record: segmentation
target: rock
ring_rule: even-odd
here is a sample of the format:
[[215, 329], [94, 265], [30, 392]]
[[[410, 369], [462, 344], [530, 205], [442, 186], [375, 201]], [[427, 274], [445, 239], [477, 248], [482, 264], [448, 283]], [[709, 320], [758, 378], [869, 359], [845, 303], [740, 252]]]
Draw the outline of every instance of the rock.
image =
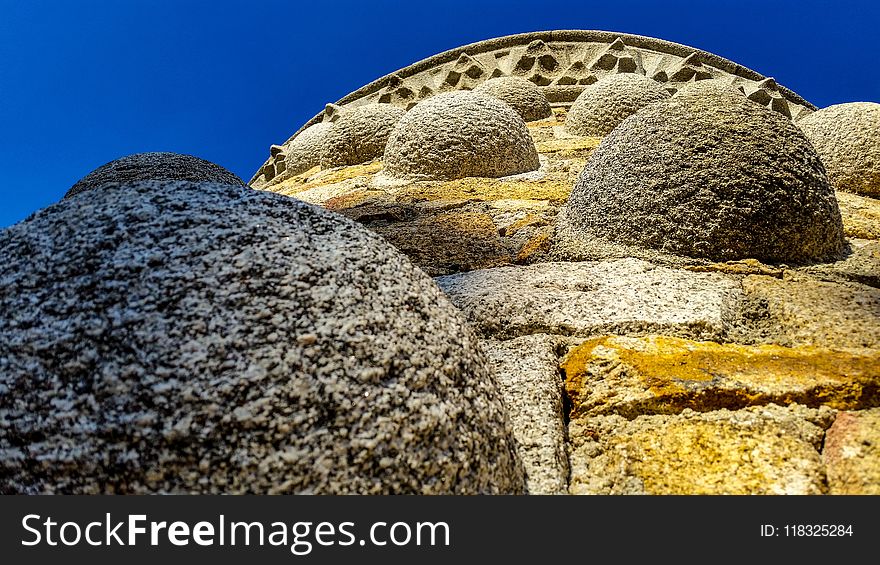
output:
[[723, 95], [739, 95], [746, 96], [742, 86], [736, 86], [718, 79], [708, 79], [687, 83], [673, 94], [673, 98], [692, 97], [698, 97]]
[[584, 238], [599, 238], [680, 255], [721, 260], [752, 258], [772, 262], [801, 263], [832, 258], [840, 254], [844, 246], [840, 212], [820, 160], [810, 144], [789, 119], [739, 96], [708, 95], [700, 97], [681, 96], [644, 108], [617, 127], [593, 153], [574, 188], [567, 207], [568, 218]]
[[639, 74], [624, 73], [609, 76], [586, 88], [577, 98], [567, 114], [565, 125], [567, 131], [575, 135], [599, 137], [605, 137], [625, 119], [650, 104], [668, 99], [670, 94], [657, 82]]
[[845, 236], [854, 238], [880, 240], [880, 200], [839, 191], [836, 194], [843, 222]]
[[516, 267], [502, 267], [436, 278], [439, 285], [479, 331], [486, 335], [505, 337], [537, 333], [583, 336], [591, 336], [609, 333], [668, 333], [685, 337], [710, 339], [725, 335], [728, 320], [736, 310], [740, 291], [737, 279], [716, 273], [696, 273], [656, 266], [636, 258], [599, 262], [577, 263], [545, 263]]
[[880, 289], [880, 241], [870, 240], [850, 239], [846, 256], [838, 261], [807, 266], [799, 269], [820, 279], [838, 282], [855, 282], [874, 287]]
[[396, 248], [405, 254], [418, 266], [433, 276], [455, 272], [490, 267], [511, 262], [510, 254], [504, 246], [493, 221], [487, 214], [470, 212], [445, 211], [408, 221], [370, 226]]
[[843, 412], [838, 414], [833, 424], [827, 432], [822, 456], [825, 464], [830, 494], [853, 495], [880, 495], [880, 408], [873, 409], [856, 412]]
[[825, 166], [829, 179], [834, 187], [838, 189], [868, 196], [880, 197], [880, 104], [872, 102], [854, 102], [829, 106], [813, 113], [800, 120], [798, 124], [815, 148]]
[[539, 165], [538, 155], [527, 128], [521, 117], [508, 105], [490, 96], [461, 91], [439, 94], [419, 103], [402, 118], [389, 138], [384, 157], [386, 174], [393, 178], [412, 178], [448, 180], [466, 177], [501, 177], [536, 170]]
[[107, 163], [96, 169], [78, 181], [69, 189], [63, 198], [68, 198], [82, 192], [97, 188], [109, 183], [127, 183], [145, 180], [181, 180], [197, 182], [212, 182], [244, 186], [245, 184], [239, 177], [218, 165], [194, 156], [167, 152], [150, 152], [129, 155]]
[[286, 169], [289, 175], [297, 175], [319, 165], [322, 153], [328, 134], [332, 127], [332, 123], [322, 122], [308, 127], [298, 134], [285, 148], [285, 161]]
[[770, 343], [789, 347], [810, 346], [833, 348], [877, 348], [880, 344], [880, 289], [852, 283], [846, 285], [816, 280], [812, 277], [792, 275], [782, 280], [763, 276], [746, 276], [741, 284], [745, 294], [744, 321], [745, 327], [739, 329], [747, 335], [738, 337], [744, 341]]
[[790, 348], [771, 345], [749, 346], [690, 340], [655, 335], [644, 337], [605, 336], [587, 341], [570, 352], [561, 366], [565, 373], [567, 394], [573, 406], [572, 417], [618, 414], [629, 419], [648, 414], [675, 414], [687, 409], [703, 412], [721, 409], [738, 409], [753, 405], [773, 404], [784, 405], [795, 403], [811, 407], [826, 406], [836, 409], [857, 409], [880, 404], [880, 352], [871, 349], [855, 350], [835, 350], [807, 346]]
[[559, 374], [556, 350], [559, 345], [558, 338], [545, 335], [532, 335], [505, 341], [490, 340], [483, 343], [489, 362], [494, 366], [499, 385], [511, 420], [518, 451], [524, 466], [529, 494], [562, 494], [567, 492], [569, 471], [563, 410], [562, 381]]
[[320, 156], [321, 165], [326, 168], [365, 163], [382, 156], [391, 133], [397, 123], [405, 114], [405, 110], [389, 104], [366, 104], [340, 113], [340, 116], [324, 134], [322, 150]]
[[506, 76], [491, 79], [477, 86], [473, 92], [489, 95], [499, 99], [510, 106], [527, 122], [544, 119], [553, 115], [549, 102], [543, 92], [535, 83], [520, 77]]
[[426, 276], [379, 237], [343, 217], [288, 198], [234, 186], [205, 183], [155, 181], [104, 188], [88, 198], [65, 200], [0, 233], [0, 453], [0, 492], [11, 493], [523, 493], [524, 480], [501, 397], [478, 342], [459, 313]]
[[643, 416], [630, 421], [620, 416], [607, 416], [573, 419], [568, 430], [572, 443], [570, 493], [575, 494], [741, 494], [823, 494], [826, 490], [819, 451], [824, 429], [812, 421], [827, 419], [829, 414], [796, 406], [785, 408], [771, 405], [736, 411], [721, 410], [708, 413], [697, 413], [689, 410], [677, 416]]

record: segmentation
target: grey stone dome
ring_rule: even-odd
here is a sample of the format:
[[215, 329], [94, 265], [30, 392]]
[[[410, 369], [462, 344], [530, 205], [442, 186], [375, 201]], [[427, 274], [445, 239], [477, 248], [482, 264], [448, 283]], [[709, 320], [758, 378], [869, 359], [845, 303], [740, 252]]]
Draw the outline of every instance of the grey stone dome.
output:
[[350, 220], [293, 199], [229, 185], [171, 181], [108, 186], [88, 198], [65, 200], [0, 233], [0, 454], [0, 493], [520, 493], [524, 479], [496, 384], [471, 329], [430, 278], [379, 237]]
[[587, 87], [577, 98], [567, 114], [565, 126], [570, 133], [584, 136], [603, 137], [609, 133], [625, 119], [647, 105], [668, 99], [670, 95], [659, 83], [640, 74], [623, 73], [609, 76]]
[[110, 162], [96, 169], [78, 181], [69, 189], [64, 198], [111, 183], [126, 183], [144, 180], [184, 180], [198, 182], [216, 182], [225, 184], [246, 185], [239, 177], [219, 165], [194, 156], [167, 152], [147, 152], [125, 156]]
[[320, 159], [323, 168], [352, 165], [368, 162], [382, 155], [389, 136], [395, 125], [405, 113], [404, 109], [388, 104], [377, 104], [359, 106], [342, 112], [340, 116], [326, 132], [323, 141], [323, 148]]
[[811, 114], [800, 120], [798, 124], [816, 149], [826, 168], [829, 179], [835, 188], [867, 196], [880, 197], [880, 104], [869, 102], [853, 102], [826, 107]]
[[799, 129], [787, 118], [739, 96], [711, 95], [700, 97], [679, 97], [647, 107], [629, 118], [604, 139], [588, 161], [575, 186], [568, 203], [569, 222], [584, 237], [602, 237], [615, 242], [642, 246], [674, 254], [723, 260], [747, 258], [784, 262], [805, 262], [830, 257], [840, 252], [844, 244], [840, 211], [818, 155]]
[[436, 95], [418, 104], [402, 118], [390, 136], [385, 152], [385, 171], [389, 176], [401, 178], [449, 179], [468, 177], [501, 177], [536, 170], [539, 166], [538, 154], [524, 121], [510, 106], [493, 97], [468, 91], [458, 91]]
[[300, 174], [320, 164], [321, 157], [327, 134], [332, 127], [332, 123], [322, 122], [310, 126], [301, 132], [284, 148], [285, 169], [292, 175]]
[[520, 77], [507, 76], [490, 79], [474, 88], [474, 92], [490, 95], [510, 105], [526, 122], [538, 120], [552, 116], [552, 111], [549, 103], [543, 91], [535, 83]]

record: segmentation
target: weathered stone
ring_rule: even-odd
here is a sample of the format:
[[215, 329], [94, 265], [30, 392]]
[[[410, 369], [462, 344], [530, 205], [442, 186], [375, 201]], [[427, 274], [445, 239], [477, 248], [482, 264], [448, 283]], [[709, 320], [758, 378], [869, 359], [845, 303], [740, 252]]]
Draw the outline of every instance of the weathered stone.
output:
[[401, 119], [389, 138], [385, 153], [385, 171], [389, 176], [398, 178], [451, 179], [467, 177], [501, 177], [536, 170], [539, 165], [537, 152], [522, 118], [508, 105], [490, 96], [466, 92], [453, 92], [434, 96], [418, 104]]
[[495, 369], [496, 375], [511, 421], [518, 452], [523, 462], [529, 494], [561, 494], [567, 492], [569, 471], [563, 410], [562, 381], [559, 374], [556, 350], [560, 344], [558, 338], [545, 335], [533, 335], [506, 341], [489, 340], [483, 343], [488, 359]]
[[854, 238], [879, 240], [880, 236], [880, 200], [861, 196], [845, 192], [838, 191], [836, 195], [841, 213], [845, 235]]
[[350, 220], [291, 199], [236, 186], [166, 181], [106, 187], [88, 198], [65, 200], [0, 233], [0, 422], [0, 491], [7, 493], [522, 493], [524, 480], [501, 396], [474, 334], [433, 282], [384, 241]]
[[382, 156], [391, 133], [397, 123], [405, 114], [405, 110], [389, 104], [368, 104], [341, 112], [340, 116], [322, 136], [321, 142], [320, 165], [325, 168], [361, 164]]
[[825, 464], [830, 494], [853, 495], [880, 495], [880, 408], [856, 412], [843, 412], [838, 414], [833, 424], [827, 432], [822, 456]]
[[679, 415], [643, 416], [630, 421], [620, 416], [603, 416], [573, 419], [569, 427], [569, 435], [572, 442], [570, 493], [577, 494], [821, 494], [827, 491], [819, 452], [824, 430], [811, 421], [827, 420], [829, 413], [794, 406], [786, 408], [771, 405], [736, 411], [721, 410], [707, 413], [697, 413], [689, 410]]
[[880, 289], [880, 241], [874, 240], [868, 240], [850, 239], [846, 256], [840, 260], [828, 263], [822, 263], [801, 268], [800, 270], [825, 280], [840, 282], [855, 282], [875, 287]]
[[572, 106], [567, 115], [565, 126], [570, 133], [583, 136], [604, 137], [619, 125], [623, 120], [650, 104], [668, 99], [669, 95], [659, 83], [639, 74], [626, 73], [609, 76], [584, 89]]
[[96, 169], [78, 181], [69, 189], [63, 198], [68, 198], [82, 192], [98, 188], [109, 183], [127, 183], [146, 180], [181, 180], [199, 182], [214, 182], [244, 186], [244, 182], [238, 177], [221, 166], [194, 156], [167, 152], [151, 152], [128, 155], [107, 163]]
[[676, 414], [687, 408], [702, 412], [724, 408], [735, 409], [764, 404], [819, 406], [850, 410], [880, 405], [880, 353], [876, 350], [834, 350], [812, 347], [789, 348], [771, 345], [749, 346], [692, 341], [666, 336], [631, 337], [607, 336], [588, 341], [571, 351], [562, 364], [566, 377], [566, 389], [572, 404], [572, 417], [617, 414], [630, 419], [647, 414]]
[[734, 85], [719, 79], [710, 79], [691, 82], [686, 84], [676, 91], [673, 97], [677, 98], [686, 97], [701, 97], [715, 95], [746, 95], [742, 86], [734, 86]]
[[843, 284], [821, 281], [802, 275], [790, 275], [782, 280], [763, 276], [748, 276], [743, 279], [742, 287], [745, 293], [743, 326], [744, 339], [754, 342], [772, 343], [789, 347], [810, 346], [833, 348], [877, 348], [880, 344], [880, 290], [855, 283]]
[[511, 255], [501, 242], [497, 229], [490, 216], [484, 214], [451, 211], [426, 216], [411, 221], [370, 225], [372, 229], [381, 235], [428, 274], [433, 276], [494, 266], [509, 263]]
[[296, 175], [320, 165], [323, 148], [326, 142], [326, 137], [332, 126], [330, 122], [322, 122], [310, 126], [298, 134], [285, 148], [285, 164], [288, 175]]
[[474, 92], [490, 95], [501, 100], [510, 106], [527, 122], [544, 119], [553, 115], [550, 105], [541, 89], [533, 83], [520, 77], [507, 76], [490, 79], [475, 88]]
[[675, 254], [721, 260], [750, 258], [791, 263], [836, 257], [844, 247], [840, 211], [818, 157], [807, 139], [790, 120], [737, 95], [707, 95], [700, 97], [679, 97], [646, 107], [616, 128], [593, 153], [571, 195], [567, 208], [569, 221], [586, 238], [600, 238]]
[[880, 104], [872, 102], [855, 102], [835, 105], [819, 110], [800, 120], [798, 124], [816, 149], [824, 164], [829, 178], [835, 188], [869, 196], [880, 197]]
[[725, 334], [728, 320], [735, 310], [740, 293], [737, 281], [731, 277], [714, 273], [696, 273], [656, 266], [636, 258], [600, 262], [582, 263], [543, 263], [518, 267], [503, 267], [441, 277], [436, 281], [479, 331], [486, 335], [513, 336], [536, 333], [588, 336], [609, 333], [668, 333], [685, 337], [712, 339]]

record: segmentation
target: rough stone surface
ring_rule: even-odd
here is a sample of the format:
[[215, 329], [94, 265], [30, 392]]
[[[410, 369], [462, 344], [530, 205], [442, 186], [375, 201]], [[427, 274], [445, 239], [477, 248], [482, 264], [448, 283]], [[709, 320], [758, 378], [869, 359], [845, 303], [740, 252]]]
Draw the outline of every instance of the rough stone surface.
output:
[[880, 352], [871, 349], [853, 350], [834, 350], [812, 347], [789, 348], [771, 345], [751, 346], [694, 341], [657, 335], [644, 337], [607, 336], [587, 341], [570, 352], [562, 364], [566, 377], [566, 391], [573, 406], [572, 417], [617, 414], [630, 419], [647, 414], [676, 414], [688, 408], [702, 412], [724, 408], [735, 409], [764, 404], [819, 406], [851, 410], [880, 404]]
[[846, 256], [840, 260], [828, 263], [821, 263], [800, 268], [800, 271], [811, 274], [823, 280], [846, 283], [855, 282], [880, 289], [880, 241], [872, 240], [850, 239]]
[[609, 333], [650, 333], [665, 332], [686, 337], [713, 339], [724, 334], [735, 310], [740, 291], [736, 279], [715, 273], [696, 273], [656, 266], [636, 258], [590, 263], [546, 263], [517, 267], [503, 267], [441, 277], [436, 281], [481, 333], [502, 336], [513, 336], [536, 333], [588, 336]]
[[560, 345], [558, 337], [544, 335], [532, 335], [506, 341], [490, 340], [483, 343], [489, 361], [494, 366], [497, 378], [511, 421], [518, 452], [524, 464], [529, 494], [561, 494], [567, 492], [569, 470], [563, 407], [563, 393], [556, 352]]
[[602, 137], [608, 134], [625, 119], [650, 104], [668, 99], [670, 95], [658, 82], [639, 74], [624, 73], [609, 76], [588, 87], [578, 96], [567, 115], [565, 126], [570, 133], [577, 135]]
[[739, 96], [709, 95], [701, 97], [681, 97], [647, 107], [629, 118], [605, 138], [589, 160], [570, 197], [567, 210], [569, 219], [585, 238], [599, 237], [615, 242], [642, 246], [674, 254], [723, 260], [748, 258], [793, 263], [831, 258], [840, 254], [844, 245], [840, 212], [820, 161], [809, 142], [789, 119]]
[[744, 341], [772, 343], [789, 347], [810, 346], [833, 348], [878, 348], [880, 344], [880, 289], [854, 283], [841, 284], [817, 280], [811, 277], [792, 275], [782, 280], [763, 276], [746, 276], [741, 283], [745, 294], [743, 317]]
[[800, 120], [798, 124], [816, 149], [825, 166], [829, 179], [835, 188], [869, 196], [880, 197], [880, 104], [872, 102], [855, 102], [835, 105], [819, 110]]
[[477, 341], [461, 316], [428, 278], [380, 238], [345, 218], [290, 199], [230, 185], [158, 181], [104, 188], [89, 198], [65, 200], [0, 233], [0, 490], [6, 493], [177, 493], [522, 493], [524, 480], [500, 394]]
[[75, 183], [63, 197], [66, 198], [111, 183], [127, 183], [146, 180], [179, 180], [199, 182], [213, 182], [244, 186], [244, 182], [237, 176], [220, 166], [195, 156], [166, 152], [151, 152], [128, 155], [107, 163], [96, 169]]
[[700, 80], [686, 84], [676, 91], [672, 96], [676, 98], [689, 97], [700, 97], [718, 95], [723, 95], [746, 96], [742, 87], [738, 87], [718, 79], [710, 79], [708, 80]]
[[495, 266], [509, 262], [510, 254], [503, 245], [491, 217], [483, 213], [460, 213], [453, 211], [442, 211], [434, 214], [427, 214], [418, 219], [385, 225], [375, 225], [373, 229], [432, 276]]
[[320, 165], [321, 157], [328, 133], [332, 127], [331, 123], [322, 122], [311, 126], [301, 132], [284, 148], [286, 170], [289, 176], [299, 174]]
[[833, 424], [827, 432], [822, 456], [825, 464], [830, 494], [857, 495], [880, 495], [880, 408], [856, 412], [843, 412], [838, 414]]
[[481, 84], [474, 89], [475, 92], [489, 95], [499, 99], [515, 109], [525, 122], [529, 122], [543, 119], [552, 116], [552, 111], [549, 103], [543, 92], [534, 82], [518, 77], [509, 76], [491, 79]]
[[382, 156], [391, 133], [397, 123], [406, 114], [405, 110], [389, 104], [368, 104], [343, 112], [324, 135], [322, 150], [320, 160], [322, 167], [334, 167], [364, 163]]
[[405, 115], [391, 133], [384, 155], [385, 171], [389, 176], [398, 178], [449, 179], [468, 177], [501, 177], [536, 170], [539, 165], [538, 155], [523, 119], [508, 105], [490, 96], [463, 91], [440, 94], [421, 102]]
[[836, 194], [843, 221], [845, 235], [852, 238], [880, 240], [880, 200], [839, 191]]
[[822, 420], [828, 420], [828, 413], [795, 406], [785, 408], [770, 405], [735, 411], [722, 410], [701, 414], [690, 410], [674, 416], [643, 416], [630, 421], [618, 415], [573, 419], [568, 432], [572, 441], [570, 493], [579, 494], [822, 494], [826, 491], [822, 462], [818, 452], [823, 436]]

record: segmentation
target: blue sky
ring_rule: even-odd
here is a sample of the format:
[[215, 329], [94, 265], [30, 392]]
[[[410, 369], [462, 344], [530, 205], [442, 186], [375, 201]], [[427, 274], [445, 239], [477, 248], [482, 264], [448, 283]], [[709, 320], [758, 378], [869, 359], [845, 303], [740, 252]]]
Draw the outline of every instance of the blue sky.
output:
[[350, 2], [142, 0], [0, 0], [0, 227], [7, 226], [58, 200], [75, 181], [104, 163], [123, 155], [145, 151], [171, 151], [193, 154], [223, 165], [247, 181], [268, 155], [269, 144], [282, 142], [324, 105], [381, 76], [432, 54], [470, 42], [508, 34], [549, 29], [600, 29], [653, 36], [711, 51], [774, 78], [820, 107], [847, 101], [880, 101], [877, 31], [880, 26], [880, 3], [875, 1], [659, 1], [518, 1], [389, 2], [380, 0]]

